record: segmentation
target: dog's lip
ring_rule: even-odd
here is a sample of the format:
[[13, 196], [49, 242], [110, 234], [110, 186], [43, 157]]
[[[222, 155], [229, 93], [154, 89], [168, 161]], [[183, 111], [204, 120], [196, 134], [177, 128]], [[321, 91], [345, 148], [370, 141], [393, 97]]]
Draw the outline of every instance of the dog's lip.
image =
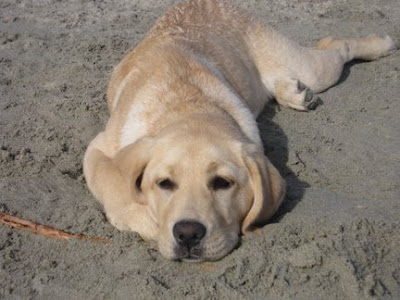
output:
[[184, 262], [195, 263], [200, 262], [204, 260], [204, 258], [200, 257], [186, 256], [188, 257], [183, 257], [179, 259]]
[[177, 259], [184, 260], [193, 261], [198, 260], [202, 260], [203, 258], [203, 256], [201, 254], [199, 255], [194, 254], [189, 252], [190, 253], [180, 254], [182, 255], [177, 255]]
[[204, 260], [201, 249], [190, 249], [192, 250], [186, 249], [179, 249], [179, 248], [175, 250], [175, 259], [178, 260], [188, 262], [199, 262]]

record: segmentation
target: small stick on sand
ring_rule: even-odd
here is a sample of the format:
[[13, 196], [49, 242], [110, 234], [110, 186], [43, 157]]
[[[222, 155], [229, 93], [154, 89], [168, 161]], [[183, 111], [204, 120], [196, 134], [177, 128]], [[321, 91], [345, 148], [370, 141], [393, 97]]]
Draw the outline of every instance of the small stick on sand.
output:
[[0, 213], [0, 223], [10, 226], [17, 229], [23, 230], [27, 230], [35, 234], [41, 235], [46, 237], [58, 239], [73, 239], [88, 240], [94, 242], [106, 244], [110, 244], [111, 241], [103, 238], [97, 237], [89, 237], [85, 235], [81, 234], [74, 234], [58, 229], [48, 226], [39, 224], [26, 220], [15, 217], [4, 213]]

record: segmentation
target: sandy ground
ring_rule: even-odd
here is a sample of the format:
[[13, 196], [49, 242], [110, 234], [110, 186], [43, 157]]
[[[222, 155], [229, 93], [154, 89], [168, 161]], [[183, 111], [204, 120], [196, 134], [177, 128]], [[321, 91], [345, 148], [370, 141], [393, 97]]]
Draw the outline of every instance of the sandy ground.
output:
[[[321, 95], [324, 104], [312, 112], [302, 113], [270, 105], [259, 119], [261, 131], [267, 154], [279, 169], [289, 184], [288, 196], [285, 203], [273, 221], [262, 229], [261, 234], [244, 237], [239, 248], [219, 262], [191, 264], [166, 261], [158, 254], [155, 244], [144, 242], [135, 233], [119, 232], [106, 222], [102, 209], [88, 192], [82, 174], [82, 156], [89, 141], [105, 124], [108, 115], [105, 98], [106, 85], [113, 66], [139, 41], [161, 13], [174, 1], [136, 0], [110, 1], [0, 0], [0, 211], [77, 233], [110, 238], [113, 242], [110, 246], [82, 241], [63, 241], [50, 239], [0, 226], [0, 299], [37, 299], [64, 298], [85, 299], [140, 298], [144, 299], [191, 296], [196, 299], [281, 298], [318, 298], [331, 299], [400, 298], [400, 132], [400, 52], [371, 63], [353, 63], [347, 67], [339, 84]], [[400, 2], [396, 0], [259, 1], [250, 0], [239, 2], [272, 26], [303, 44], [311, 46], [320, 38], [330, 34], [345, 37], [365, 35], [370, 33], [389, 34], [399, 43], [400, 37]]]

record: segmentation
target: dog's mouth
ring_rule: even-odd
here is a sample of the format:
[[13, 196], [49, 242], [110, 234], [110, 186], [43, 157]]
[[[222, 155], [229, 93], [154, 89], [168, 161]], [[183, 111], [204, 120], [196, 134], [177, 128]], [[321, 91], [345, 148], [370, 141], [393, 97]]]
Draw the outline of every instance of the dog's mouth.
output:
[[203, 261], [204, 259], [201, 258], [188, 257], [180, 259], [180, 260], [184, 262], [194, 263], [198, 263]]
[[191, 248], [187, 247], [177, 246], [174, 251], [176, 261], [177, 260], [188, 262], [200, 262], [204, 260], [202, 248], [200, 247], [195, 247]]

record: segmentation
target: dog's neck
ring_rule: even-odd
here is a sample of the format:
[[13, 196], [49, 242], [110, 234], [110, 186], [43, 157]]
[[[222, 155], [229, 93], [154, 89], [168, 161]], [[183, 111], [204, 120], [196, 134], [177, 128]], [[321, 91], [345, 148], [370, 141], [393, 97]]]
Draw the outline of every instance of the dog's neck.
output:
[[[158, 132], [157, 134], [161, 139], [163, 136], [178, 135], [185, 135], [200, 138], [198, 137], [204, 136], [209, 138], [211, 137], [215, 139], [228, 138], [239, 141], [243, 143], [249, 143], [253, 142], [234, 119], [220, 110], [221, 111], [207, 112], [197, 112], [186, 115], [169, 124]], [[225, 117], [220, 117], [222, 113]]]

